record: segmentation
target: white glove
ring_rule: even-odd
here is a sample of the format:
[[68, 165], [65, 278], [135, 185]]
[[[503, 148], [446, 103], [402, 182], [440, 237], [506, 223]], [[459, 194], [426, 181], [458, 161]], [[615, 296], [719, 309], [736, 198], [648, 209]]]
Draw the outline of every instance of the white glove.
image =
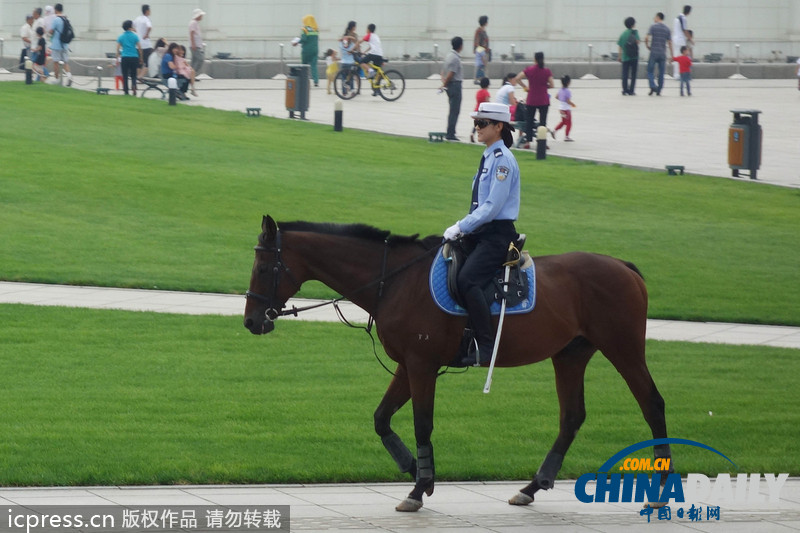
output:
[[444, 234], [443, 236], [445, 240], [454, 240], [461, 236], [462, 232], [457, 222], [445, 230]]

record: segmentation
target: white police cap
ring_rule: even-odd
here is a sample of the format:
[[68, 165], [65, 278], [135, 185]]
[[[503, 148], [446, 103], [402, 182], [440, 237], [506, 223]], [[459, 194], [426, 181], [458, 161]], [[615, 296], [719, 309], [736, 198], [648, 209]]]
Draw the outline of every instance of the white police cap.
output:
[[479, 105], [478, 111], [472, 112], [470, 116], [474, 119], [482, 118], [500, 122], [510, 123], [511, 119], [510, 109], [508, 105], [498, 103], [484, 102]]

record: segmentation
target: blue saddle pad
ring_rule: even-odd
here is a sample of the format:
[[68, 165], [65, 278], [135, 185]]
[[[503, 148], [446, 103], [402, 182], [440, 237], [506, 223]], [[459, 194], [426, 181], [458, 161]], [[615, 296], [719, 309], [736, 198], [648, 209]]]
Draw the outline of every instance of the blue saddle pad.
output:
[[[447, 287], [447, 263], [440, 249], [436, 255], [429, 274], [429, 286], [432, 297], [437, 306], [443, 311], [451, 315], [466, 316], [468, 312], [454, 300]], [[530, 266], [524, 268], [522, 272], [528, 279], [529, 290], [526, 299], [516, 306], [506, 308], [506, 314], [523, 314], [532, 311], [535, 305], [536, 288], [535, 277], [535, 263], [531, 262]], [[493, 302], [490, 307], [493, 315], [499, 315], [501, 307], [500, 302]]]

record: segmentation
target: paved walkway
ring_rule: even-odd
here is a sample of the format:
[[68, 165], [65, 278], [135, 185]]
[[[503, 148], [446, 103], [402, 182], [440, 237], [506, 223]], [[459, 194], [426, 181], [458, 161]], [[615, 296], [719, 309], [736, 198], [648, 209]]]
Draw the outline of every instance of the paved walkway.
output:
[[[218, 294], [71, 286], [27, 283], [0, 282], [0, 303], [14, 303], [138, 311], [149, 311], [182, 314], [243, 315], [244, 297], [237, 295]], [[652, 320], [648, 322], [647, 338], [660, 340], [772, 346], [800, 349], [800, 328], [780, 326]], [[301, 313], [296, 319], [315, 321], [339, 321], [331, 305]], [[349, 302], [342, 302], [340, 306], [349, 321], [366, 323], [368, 315], [362, 310]], [[301, 307], [322, 302], [322, 300], [291, 299], [287, 305]], [[285, 317], [280, 320], [294, 320], [296, 317]]]
[[[641, 503], [581, 503], [576, 500], [573, 481], [557, 481], [553, 490], [538, 493], [536, 502], [526, 507], [509, 506], [506, 501], [528, 482], [521, 481], [488, 483], [437, 483], [435, 493], [425, 500], [425, 506], [418, 513], [397, 513], [393, 507], [408, 494], [411, 484], [366, 484], [230, 486], [38, 488], [0, 488], [0, 504], [8, 516], [12, 505], [33, 508], [60, 505], [71, 506], [59, 512], [99, 512], [98, 506], [122, 506], [142, 511], [154, 506], [165, 506], [174, 513], [187, 506], [243, 506], [254, 510], [272, 506], [289, 506], [291, 531], [315, 532], [471, 532], [520, 533], [532, 531], [574, 533], [608, 532], [618, 533], [652, 531], [749, 533], [800, 531], [800, 479], [794, 478], [784, 483], [778, 502], [768, 503], [766, 483], [761, 480], [761, 502], [720, 505], [719, 520], [707, 519], [706, 503], [697, 501], [670, 505], [671, 518], [659, 520], [655, 512], [649, 519], [640, 515]], [[703, 507], [702, 521], [691, 522], [686, 511], [693, 505]], [[677, 516], [679, 508], [684, 509], [683, 518]], [[0, 530], [7, 531], [0, 520]]]
[[[527, 482], [477, 483], [440, 483], [419, 514], [399, 514], [393, 508], [410, 490], [409, 484], [310, 485], [306, 486], [26, 488], [0, 488], [0, 505], [290, 505], [292, 531], [421, 531], [518, 532], [535, 530], [551, 532], [704, 531], [747, 532], [800, 531], [800, 479], [791, 479], [784, 486], [778, 504], [750, 503], [722, 506], [720, 520], [693, 522], [675, 515], [668, 521], [640, 517], [637, 504], [580, 504], [572, 493], [573, 481], [560, 481], [528, 508], [516, 508], [504, 502]], [[732, 108], [760, 108], [764, 133], [763, 162], [758, 182], [800, 188], [800, 153], [796, 126], [800, 121], [800, 96], [794, 79], [788, 80], [694, 80], [692, 98], [679, 98], [676, 82], [669, 81], [662, 97], [648, 97], [641, 79], [637, 97], [622, 97], [616, 80], [575, 80], [572, 87], [577, 107], [574, 111], [574, 143], [550, 142], [550, 154], [662, 170], [665, 164], [683, 164], [689, 173], [725, 177], [731, 176], [727, 164], [727, 132]], [[0, 303], [59, 305], [180, 313], [241, 314], [244, 306], [241, 296], [0, 283]], [[447, 112], [446, 96], [436, 93], [436, 80], [409, 80], [405, 96], [392, 104], [366, 94], [344, 103], [344, 128], [357, 127], [426, 139], [428, 131], [443, 131]], [[647, 338], [800, 348], [800, 328], [649, 320]], [[261, 107], [263, 115], [286, 118], [283, 80], [204, 80], [199, 84], [200, 96], [183, 105], [200, 105], [244, 113], [246, 107]], [[312, 90], [308, 120], [332, 126], [335, 97], [321, 88]], [[457, 134], [467, 142], [475, 89], [467, 84]], [[76, 79], [76, 88], [94, 90], [97, 83], [90, 78]], [[310, 320], [329, 319], [326, 308], [301, 317]], [[345, 307], [347, 317], [364, 321], [360, 310]], [[23, 79], [20, 74], [0, 75], [0, 81]], [[556, 108], [552, 108], [550, 126], [557, 122]], [[761, 494], [768, 493], [762, 480]]]

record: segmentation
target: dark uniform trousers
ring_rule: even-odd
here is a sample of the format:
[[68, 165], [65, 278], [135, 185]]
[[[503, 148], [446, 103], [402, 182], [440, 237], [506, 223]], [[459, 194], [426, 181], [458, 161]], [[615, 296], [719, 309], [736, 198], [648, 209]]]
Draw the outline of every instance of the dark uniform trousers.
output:
[[490, 350], [494, 339], [489, 302], [486, 299], [483, 289], [505, 260], [509, 243], [515, 239], [517, 235], [513, 220], [495, 220], [484, 225], [477, 231], [465, 236], [462, 240], [465, 251], [469, 254], [457, 277], [458, 288], [470, 317], [475, 337], [478, 343], [482, 359], [491, 355], [485, 351]]

